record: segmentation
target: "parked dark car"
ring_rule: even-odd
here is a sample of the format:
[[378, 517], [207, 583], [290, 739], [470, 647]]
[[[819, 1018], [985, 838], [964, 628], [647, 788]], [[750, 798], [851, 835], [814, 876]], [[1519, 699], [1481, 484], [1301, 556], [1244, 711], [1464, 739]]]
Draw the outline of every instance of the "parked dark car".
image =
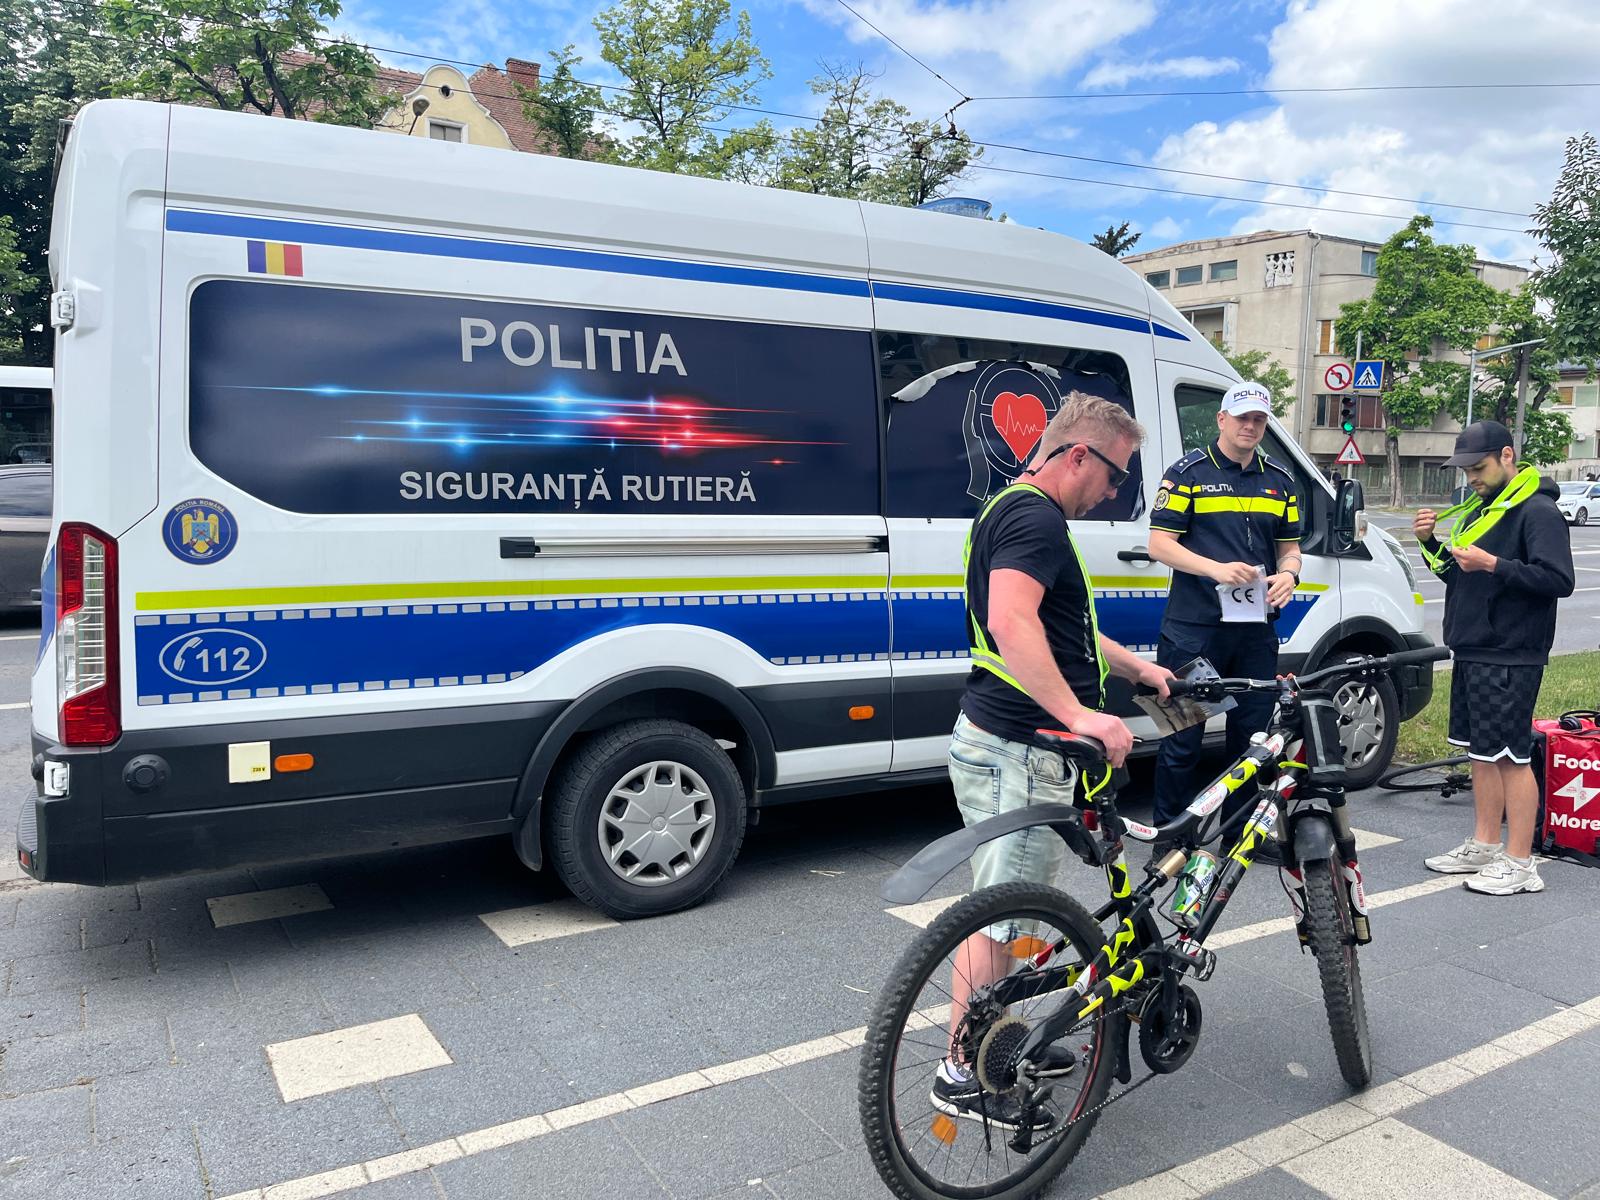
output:
[[51, 524], [52, 468], [46, 465], [0, 465], [0, 606], [38, 604], [42, 563]]

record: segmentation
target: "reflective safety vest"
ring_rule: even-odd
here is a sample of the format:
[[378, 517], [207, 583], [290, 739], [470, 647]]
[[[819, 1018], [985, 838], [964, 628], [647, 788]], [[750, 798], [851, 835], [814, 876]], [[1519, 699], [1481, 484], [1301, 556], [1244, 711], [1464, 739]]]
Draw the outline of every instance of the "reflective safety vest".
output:
[[1519, 470], [1508, 482], [1497, 497], [1485, 507], [1484, 500], [1475, 494], [1463, 503], [1448, 508], [1437, 515], [1436, 525], [1443, 536], [1435, 536], [1441, 548], [1436, 555], [1424, 543], [1419, 546], [1422, 556], [1434, 574], [1446, 575], [1455, 562], [1449, 552], [1452, 547], [1467, 547], [1473, 545], [1495, 527], [1506, 512], [1520, 504], [1537, 492], [1541, 479], [1536, 469], [1528, 464], [1518, 464]]
[[[974, 666], [987, 671], [1014, 688], [1027, 694], [1026, 690], [1009, 671], [998, 649], [990, 641], [968, 600], [967, 614], [971, 636], [969, 651]], [[1084, 560], [1064, 522], [1062, 529], [1082, 573], [1088, 604], [1090, 642], [1098, 670], [1100, 704], [1104, 703], [1109, 666], [1101, 650], [1093, 585]], [[987, 501], [969, 529], [963, 552], [964, 574], [969, 568], [973, 538], [979, 526], [1005, 497], [1022, 492], [1030, 492], [1048, 500], [1047, 494], [1036, 485], [1018, 482], [1003, 489]]]

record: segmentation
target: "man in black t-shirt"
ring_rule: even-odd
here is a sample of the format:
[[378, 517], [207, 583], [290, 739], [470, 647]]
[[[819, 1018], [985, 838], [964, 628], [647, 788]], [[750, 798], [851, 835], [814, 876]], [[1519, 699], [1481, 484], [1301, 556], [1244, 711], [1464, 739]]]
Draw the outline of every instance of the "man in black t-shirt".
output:
[[[960, 811], [968, 825], [1034, 803], [1071, 803], [1077, 774], [1058, 754], [1031, 746], [1035, 729], [1058, 728], [1101, 740], [1113, 765], [1120, 765], [1133, 745], [1131, 732], [1119, 718], [1102, 712], [1107, 673], [1148, 684], [1165, 696], [1170, 673], [1098, 633], [1091, 577], [1065, 522], [1115, 494], [1145, 433], [1129, 413], [1114, 402], [1073, 392], [1046, 428], [1024, 477], [984, 503], [969, 535], [967, 558], [967, 617], [973, 664], [952, 739], [949, 768]], [[973, 858], [974, 889], [1014, 881], [1053, 884], [1066, 850], [1059, 836], [1046, 827], [1035, 827], [986, 843]], [[952, 991], [951, 1037], [964, 1019], [968, 994], [1000, 978], [1011, 961], [1008, 943], [1029, 933], [1014, 923], [973, 936], [957, 950]], [[938, 1069], [931, 1100], [941, 1112], [1005, 1127], [1017, 1121], [1017, 1104], [1004, 1097], [982, 1094], [970, 1068], [954, 1052]], [[1075, 1066], [1070, 1048], [1051, 1047], [1039, 1073], [1062, 1076]]]

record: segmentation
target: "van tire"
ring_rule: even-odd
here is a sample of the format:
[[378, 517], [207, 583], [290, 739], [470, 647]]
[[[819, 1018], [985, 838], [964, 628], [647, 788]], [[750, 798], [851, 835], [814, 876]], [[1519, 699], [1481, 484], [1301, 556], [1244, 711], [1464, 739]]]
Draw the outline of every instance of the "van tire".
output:
[[[1354, 791], [1373, 786], [1392, 761], [1401, 722], [1401, 705], [1393, 680], [1386, 674], [1374, 680], [1346, 680], [1333, 690], [1333, 694], [1340, 716], [1340, 736], [1346, 752], [1346, 790]], [[1355, 727], [1364, 727], [1360, 736], [1360, 751], [1369, 752], [1364, 762], [1357, 763], [1351, 758], [1358, 748], [1352, 746], [1351, 734]], [[1370, 716], [1380, 725], [1375, 745], [1370, 727], [1366, 723]]]
[[[747, 825], [747, 795], [732, 760], [707, 733], [683, 722], [662, 719], [630, 720], [600, 732], [578, 746], [556, 771], [548, 791], [550, 856], [557, 875], [579, 900], [620, 921], [687, 909], [707, 897], [731, 867], [741, 847]], [[663, 857], [684, 845], [675, 860], [638, 859], [623, 851], [614, 868], [607, 847], [615, 849], [620, 833], [614, 826], [603, 835], [602, 824], [626, 813], [638, 817], [640, 809], [619, 792], [645, 794], [660, 788], [661, 803], [687, 818], [672, 842], [654, 842]], [[652, 882], [631, 882], [619, 872], [642, 867], [640, 878]], [[667, 789], [685, 788], [683, 806]], [[707, 832], [693, 827], [710, 816]], [[689, 800], [690, 793], [701, 793], [705, 800]]]

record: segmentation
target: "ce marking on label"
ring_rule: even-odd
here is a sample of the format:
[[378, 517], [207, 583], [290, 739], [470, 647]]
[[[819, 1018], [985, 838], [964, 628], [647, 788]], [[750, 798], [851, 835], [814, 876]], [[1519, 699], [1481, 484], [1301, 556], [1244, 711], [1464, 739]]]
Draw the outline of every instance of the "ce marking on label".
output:
[[1256, 602], [1256, 588], [1252, 585], [1242, 587], [1234, 587], [1230, 593], [1231, 599], [1236, 603], [1252, 605]]
[[159, 654], [160, 669], [174, 680], [193, 685], [220, 685], [240, 682], [259, 671], [266, 663], [267, 653], [264, 643], [253, 635], [237, 630], [221, 628], [202, 630], [180, 635], [166, 644]]

